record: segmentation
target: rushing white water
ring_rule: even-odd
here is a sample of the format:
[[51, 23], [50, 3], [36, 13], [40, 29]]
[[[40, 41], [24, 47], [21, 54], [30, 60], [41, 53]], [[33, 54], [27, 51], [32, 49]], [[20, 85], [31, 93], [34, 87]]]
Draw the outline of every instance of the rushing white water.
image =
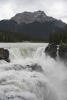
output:
[[[67, 68], [64, 64], [64, 63], [60, 61], [56, 61], [48, 56], [46, 56], [44, 50], [45, 52], [45, 47], [48, 45], [44, 43], [18, 43], [16, 44], [0, 44], [0, 47], [3, 47], [8, 49], [10, 53], [10, 59], [11, 61], [12, 62], [8, 63], [4, 61], [0, 61], [0, 100], [67, 100]], [[34, 69], [33, 69], [32, 66], [38, 67]]]

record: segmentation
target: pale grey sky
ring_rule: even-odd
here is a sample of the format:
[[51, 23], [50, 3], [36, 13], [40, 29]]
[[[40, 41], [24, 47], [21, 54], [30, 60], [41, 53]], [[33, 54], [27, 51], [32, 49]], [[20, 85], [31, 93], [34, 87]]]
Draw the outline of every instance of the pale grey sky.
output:
[[55, 18], [60, 19], [67, 23], [67, 0], [0, 0], [0, 20], [4, 19], [8, 19], [15, 15], [17, 13], [19, 13], [25, 11], [32, 11], [43, 10], [46, 14]]

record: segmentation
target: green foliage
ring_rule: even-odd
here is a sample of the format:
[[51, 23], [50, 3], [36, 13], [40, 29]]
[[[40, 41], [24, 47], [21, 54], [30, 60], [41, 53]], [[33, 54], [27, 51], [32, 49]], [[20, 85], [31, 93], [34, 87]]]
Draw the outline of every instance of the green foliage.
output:
[[[15, 35], [17, 34], [12, 33], [12, 32], [0, 31], [0, 42], [18, 42], [19, 40], [19, 38]], [[20, 39], [20, 41], [21, 41], [21, 40]]]
[[60, 44], [67, 43], [67, 28], [65, 31], [61, 32], [57, 33], [59, 32], [50, 34], [49, 39], [49, 43], [53, 43]]
[[[0, 42], [22, 42], [26, 41], [35, 42], [49, 42], [46, 40], [42, 40], [38, 39], [34, 38], [36, 39], [23, 35], [25, 34], [18, 32], [20, 33], [16, 32], [12, 32], [4, 31], [0, 31]], [[35, 35], [35, 37], [36, 37], [36, 36]]]
[[36, 42], [46, 42], [58, 44], [62, 44], [67, 43], [67, 28], [65, 31], [54, 33], [50, 33], [49, 36], [49, 40], [47, 39], [42, 39], [38, 38], [40, 39], [36, 38], [36, 35], [35, 38], [31, 38], [30, 36], [25, 36], [25, 34], [16, 32], [10, 32], [4, 31], [0, 31], [0, 42], [21, 42], [25, 41]]

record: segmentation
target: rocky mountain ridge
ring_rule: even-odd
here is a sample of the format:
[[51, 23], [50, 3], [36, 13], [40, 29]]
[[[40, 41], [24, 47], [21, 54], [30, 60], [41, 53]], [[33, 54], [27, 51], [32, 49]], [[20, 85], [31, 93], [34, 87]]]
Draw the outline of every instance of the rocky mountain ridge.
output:
[[23, 23], [27, 24], [32, 23], [36, 21], [37, 22], [44, 23], [45, 21], [49, 21], [47, 22], [52, 21], [53, 21], [57, 20], [51, 17], [49, 17], [43, 12], [45, 11], [36, 11], [34, 12], [25, 12], [17, 14], [13, 17], [10, 19], [15, 21], [19, 24]]

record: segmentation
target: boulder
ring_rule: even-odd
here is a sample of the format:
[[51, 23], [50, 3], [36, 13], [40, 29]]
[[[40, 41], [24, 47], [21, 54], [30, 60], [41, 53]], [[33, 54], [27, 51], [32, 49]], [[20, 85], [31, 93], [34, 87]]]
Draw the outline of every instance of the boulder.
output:
[[31, 65], [27, 65], [27, 67], [31, 69], [33, 71], [42, 72], [43, 70], [41, 66], [37, 64], [33, 64]]
[[48, 44], [48, 45], [45, 50], [46, 55], [48, 55], [53, 58], [55, 59], [57, 56], [57, 45], [55, 44]]
[[1, 48], [0, 49], [0, 60], [6, 60], [4, 61], [10, 62], [9, 57], [9, 51], [7, 49]]

